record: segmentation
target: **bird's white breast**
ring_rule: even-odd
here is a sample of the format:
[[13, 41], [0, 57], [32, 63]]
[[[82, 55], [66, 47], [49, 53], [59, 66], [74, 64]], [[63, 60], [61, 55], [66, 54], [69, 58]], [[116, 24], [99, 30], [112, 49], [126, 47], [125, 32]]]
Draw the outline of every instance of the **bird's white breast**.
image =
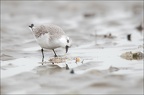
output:
[[43, 48], [50, 48], [49, 45], [49, 35], [47, 34], [43, 34], [45, 35], [42, 35], [36, 39], [39, 45]]
[[52, 40], [49, 38], [51, 36], [49, 34], [45, 34], [43, 35], [42, 35], [36, 39], [38, 43], [42, 48], [49, 49], [54, 49], [59, 47], [63, 47], [63, 43], [64, 45], [63, 41], [63, 37], [62, 39], [58, 39]]

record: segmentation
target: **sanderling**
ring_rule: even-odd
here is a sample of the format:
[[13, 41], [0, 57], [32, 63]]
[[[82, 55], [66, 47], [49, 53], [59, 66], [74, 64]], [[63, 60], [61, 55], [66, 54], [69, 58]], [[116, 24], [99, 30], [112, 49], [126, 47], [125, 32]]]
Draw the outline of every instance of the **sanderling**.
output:
[[34, 24], [32, 24], [29, 26], [31, 30], [35, 36], [37, 43], [40, 45], [42, 54], [42, 63], [44, 60], [44, 56], [43, 49], [52, 49], [55, 55], [55, 57], [57, 57], [56, 53], [54, 49], [61, 47], [65, 47], [66, 51], [67, 54], [68, 50], [68, 49], [71, 45], [71, 41], [69, 37], [67, 36], [63, 30], [63, 29], [56, 25], [51, 24], [45, 25], [40, 25], [35, 27]]

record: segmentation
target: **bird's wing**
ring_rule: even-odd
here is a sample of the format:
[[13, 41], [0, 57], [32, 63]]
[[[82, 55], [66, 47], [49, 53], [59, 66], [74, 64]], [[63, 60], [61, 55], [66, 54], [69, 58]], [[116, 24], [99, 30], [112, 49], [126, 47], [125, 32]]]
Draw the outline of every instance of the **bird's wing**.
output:
[[45, 26], [47, 30], [47, 31], [49, 34], [54, 36], [55, 35], [65, 35], [65, 33], [62, 28], [56, 25], [50, 24], [46, 26]]

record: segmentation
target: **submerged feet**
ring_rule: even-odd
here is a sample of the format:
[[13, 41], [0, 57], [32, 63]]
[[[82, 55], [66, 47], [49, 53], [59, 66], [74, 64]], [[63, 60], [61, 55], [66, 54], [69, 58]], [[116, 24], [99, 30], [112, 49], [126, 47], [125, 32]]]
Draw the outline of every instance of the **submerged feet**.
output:
[[[43, 48], [41, 49], [42, 55], [42, 62], [44, 62], [44, 52]], [[55, 49], [52, 49], [54, 53], [54, 57], [58, 57], [55, 51], [53, 50]]]
[[54, 57], [59, 57], [56, 55], [54, 55]]
[[44, 54], [43, 50], [44, 52], [43, 48], [41, 49], [42, 55], [42, 63], [44, 60]]

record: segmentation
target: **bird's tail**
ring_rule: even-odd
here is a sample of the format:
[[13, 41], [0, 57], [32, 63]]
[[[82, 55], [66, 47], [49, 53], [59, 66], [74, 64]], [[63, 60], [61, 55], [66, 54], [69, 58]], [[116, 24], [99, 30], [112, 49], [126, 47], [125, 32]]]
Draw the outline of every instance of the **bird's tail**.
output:
[[32, 29], [34, 26], [34, 24], [31, 24], [29, 27]]

